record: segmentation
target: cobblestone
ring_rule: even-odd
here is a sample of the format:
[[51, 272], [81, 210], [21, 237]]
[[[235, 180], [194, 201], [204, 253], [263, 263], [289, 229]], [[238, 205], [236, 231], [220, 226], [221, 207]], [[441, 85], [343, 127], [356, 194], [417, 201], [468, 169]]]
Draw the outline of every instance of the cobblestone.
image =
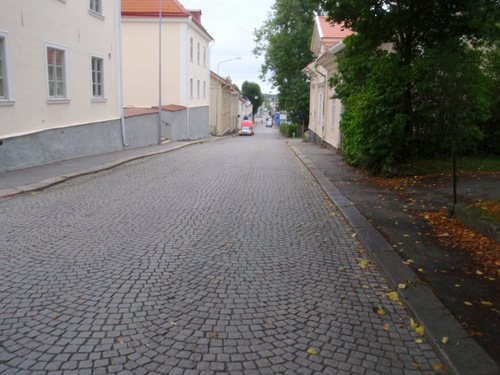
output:
[[[350, 228], [303, 164], [269, 129], [249, 138], [237, 138], [194, 146], [151, 158], [135, 161], [105, 172], [74, 179], [41, 192], [0, 200], [0, 375], [35, 370], [39, 373], [205, 374], [342, 374], [393, 374], [434, 373], [433, 364], [441, 362], [428, 343], [415, 345], [416, 333], [409, 325], [409, 316], [401, 306], [385, 296], [389, 287], [373, 263], [362, 269], [358, 263], [367, 256]], [[377, 315], [376, 306], [382, 306], [387, 314]], [[308, 354], [310, 348], [317, 349], [317, 355]]]

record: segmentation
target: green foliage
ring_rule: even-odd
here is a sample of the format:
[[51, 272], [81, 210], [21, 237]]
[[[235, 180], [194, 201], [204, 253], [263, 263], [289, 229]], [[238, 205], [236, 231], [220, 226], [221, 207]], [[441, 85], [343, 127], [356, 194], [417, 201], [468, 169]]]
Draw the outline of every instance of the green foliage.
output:
[[264, 102], [265, 98], [261, 91], [260, 87], [257, 83], [245, 81], [242, 86], [242, 95], [248, 98], [253, 105], [253, 114], [254, 116], [258, 109]]
[[[265, 63], [261, 66], [262, 79], [269, 75], [269, 80], [278, 91], [278, 102], [281, 110], [286, 110], [293, 122], [301, 123], [303, 119], [309, 120], [309, 79], [300, 71], [315, 59], [310, 49], [310, 45], [314, 24], [314, 14], [319, 8], [320, 0], [276, 0], [273, 6], [272, 11], [262, 27], [254, 31], [256, 46], [253, 51], [256, 56], [264, 55]], [[298, 120], [295, 115], [299, 115]]]
[[301, 126], [300, 126], [296, 124], [285, 123], [281, 123], [279, 128], [281, 133], [286, 137], [290, 138], [293, 137], [294, 132], [296, 137], [301, 137], [302, 135], [301, 130]]
[[[346, 48], [338, 63], [339, 73], [330, 81], [336, 88], [336, 97], [342, 100], [345, 108], [341, 122], [344, 154], [349, 161], [376, 174], [390, 174], [399, 163], [416, 158], [434, 158], [449, 154], [452, 148], [458, 153], [465, 154], [480, 150], [495, 151], [484, 146], [487, 133], [498, 137], [498, 120], [488, 123], [498, 112], [498, 57], [495, 40], [498, 36], [498, 25], [490, 13], [499, 11], [492, 5], [496, 0], [452, 0], [445, 2], [430, 0], [377, 0], [370, 2], [362, 0], [337, 0], [323, 2], [331, 18], [337, 22], [342, 22], [358, 33], [345, 39]], [[490, 43], [485, 49], [484, 42]]]

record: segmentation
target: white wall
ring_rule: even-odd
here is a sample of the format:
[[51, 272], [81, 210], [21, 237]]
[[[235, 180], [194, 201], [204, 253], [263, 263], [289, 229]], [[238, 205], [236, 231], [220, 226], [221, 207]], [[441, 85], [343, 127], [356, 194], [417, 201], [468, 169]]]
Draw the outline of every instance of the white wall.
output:
[[[9, 42], [8, 56], [10, 63], [10, 84], [15, 102], [0, 106], [0, 136], [4, 138], [37, 132], [43, 130], [116, 119], [121, 117], [116, 92], [117, 84], [116, 80], [117, 46], [115, 39], [115, 2], [111, 0], [103, 1], [103, 16], [98, 16], [89, 11], [89, 1], [37, 0], [0, 0], [0, 31], [7, 35]], [[51, 103], [48, 99], [47, 89], [46, 42], [66, 49], [66, 79], [69, 100], [59, 103]], [[90, 57], [91, 53], [104, 57], [106, 100], [97, 102], [92, 101]]]

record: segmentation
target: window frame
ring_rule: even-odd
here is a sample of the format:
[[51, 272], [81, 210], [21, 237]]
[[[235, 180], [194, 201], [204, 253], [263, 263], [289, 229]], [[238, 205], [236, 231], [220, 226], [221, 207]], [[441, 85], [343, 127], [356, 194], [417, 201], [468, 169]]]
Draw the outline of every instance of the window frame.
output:
[[[70, 99], [68, 75], [68, 48], [65, 46], [55, 44], [46, 42], [45, 44], [44, 42], [45, 62], [46, 82], [47, 86], [47, 101], [50, 103], [68, 103]], [[62, 79], [64, 94], [63, 96], [50, 96], [50, 83], [49, 66], [48, 55], [49, 49], [60, 51], [62, 52]], [[55, 82], [57, 85], [57, 78]]]
[[0, 97], [0, 106], [7, 105], [13, 105], [15, 102], [13, 93], [13, 89], [11, 73], [10, 62], [10, 55], [9, 34], [6, 32], [0, 31], [0, 58], [1, 56], [0, 65], [0, 71], [3, 72], [2, 83], [4, 95], [3, 97]]
[[198, 42], [197, 45], [197, 65], [200, 65], [200, 53], [201, 49], [200, 42]]
[[[106, 91], [106, 86], [105, 82], [106, 72], [105, 58], [103, 55], [95, 54], [90, 54], [90, 72], [91, 96], [92, 102], [102, 102], [107, 100]], [[100, 60], [101, 64], [101, 84], [94, 82], [94, 60]], [[101, 86], [102, 96], [95, 95], [94, 87], [95, 88], [97, 84]]]
[[192, 37], [190, 37], [190, 61], [193, 62], [194, 60], [194, 42]]
[[100, 18], [102, 18], [104, 17], [103, 8], [103, 0], [89, 0], [89, 13], [96, 16]]
[[193, 98], [193, 78], [190, 78], [190, 98]]

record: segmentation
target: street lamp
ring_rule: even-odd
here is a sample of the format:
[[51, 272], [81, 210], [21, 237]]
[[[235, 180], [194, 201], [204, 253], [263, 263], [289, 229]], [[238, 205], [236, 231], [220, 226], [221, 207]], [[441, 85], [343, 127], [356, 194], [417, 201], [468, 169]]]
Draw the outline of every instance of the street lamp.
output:
[[225, 60], [224, 60], [218, 63], [217, 67], [217, 71], [216, 76], [217, 74], [216, 81], [217, 79], [216, 90], [216, 118], [215, 131], [215, 135], [217, 135], [218, 129], [218, 102], [219, 96], [218, 98], [219, 84], [219, 67], [222, 63], [235, 60], [241, 59], [241, 57], [235, 57], [237, 58], [233, 58]]

